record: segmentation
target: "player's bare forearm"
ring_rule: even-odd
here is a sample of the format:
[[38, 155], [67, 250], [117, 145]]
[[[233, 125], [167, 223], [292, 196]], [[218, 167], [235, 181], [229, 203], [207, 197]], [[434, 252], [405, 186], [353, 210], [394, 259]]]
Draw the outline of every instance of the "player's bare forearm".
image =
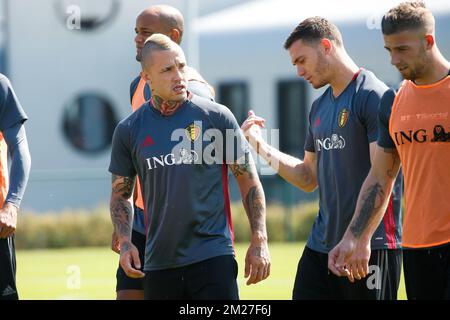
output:
[[112, 174], [112, 190], [110, 204], [110, 212], [115, 232], [120, 242], [131, 239], [131, 230], [133, 215], [132, 196], [135, 183], [135, 177], [124, 177]]
[[267, 143], [264, 139], [261, 133], [261, 130], [264, 126], [265, 119], [255, 115], [253, 111], [249, 111], [249, 116], [244, 122], [241, 127], [248, 141], [253, 148], [280, 176], [288, 182], [306, 192], [311, 192], [315, 190], [317, 186], [317, 166], [315, 153], [306, 151], [304, 161], [301, 160], [281, 152]]
[[119, 176], [112, 174], [112, 190], [110, 206], [111, 216], [115, 232], [119, 242], [120, 252], [120, 265], [128, 276], [132, 278], [142, 278], [145, 274], [140, 270], [141, 266], [138, 249], [131, 243], [131, 238], [133, 215], [133, 201], [132, 199], [135, 182], [135, 177], [125, 177]]
[[249, 220], [252, 236], [249, 248], [248, 248], [245, 260], [245, 269], [244, 276], [248, 278], [246, 285], [255, 284], [267, 278], [270, 274], [270, 256], [268, 246], [268, 240], [266, 226], [266, 206], [264, 192], [260, 182], [250, 153], [247, 153], [244, 163], [238, 162], [230, 166], [239, 186], [245, 210]]
[[349, 225], [349, 230], [354, 238], [359, 239], [363, 237], [367, 240], [371, 237], [372, 233], [377, 227], [383, 216], [388, 202], [388, 195], [391, 190], [387, 190], [386, 184], [383, 184], [371, 175], [369, 175], [362, 187], [356, 209], [356, 215]]
[[258, 140], [252, 142], [250, 138], [249, 140], [254, 149], [281, 177], [291, 184], [306, 192], [311, 192], [316, 189], [317, 185], [315, 166], [315, 159], [311, 159], [311, 163], [308, 163], [307, 159], [304, 161], [284, 153], [271, 146], [262, 138], [258, 138]]
[[229, 166], [238, 183], [240, 190], [244, 207], [248, 217], [253, 238], [256, 241], [267, 241], [266, 220], [266, 205], [264, 192], [257, 173], [256, 168], [251, 157], [251, 154], [246, 154], [244, 161], [239, 161]]
[[354, 238], [358, 239], [362, 238], [369, 241], [382, 219], [386, 210], [396, 177], [400, 167], [400, 160], [396, 149], [385, 149], [377, 146], [374, 164], [371, 169], [361, 189], [358, 200], [354, 216], [347, 231], [351, 233]]

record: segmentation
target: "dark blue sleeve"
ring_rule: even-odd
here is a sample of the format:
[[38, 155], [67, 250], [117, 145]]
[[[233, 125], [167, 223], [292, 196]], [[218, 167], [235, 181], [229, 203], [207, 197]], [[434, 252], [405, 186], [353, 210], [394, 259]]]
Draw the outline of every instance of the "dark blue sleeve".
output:
[[221, 129], [223, 137], [224, 149], [224, 159], [226, 164], [233, 164], [238, 160], [248, 156], [249, 152], [249, 148], [248, 143], [239, 125], [232, 112], [228, 108], [224, 107], [221, 110]]
[[305, 148], [304, 146], [305, 151], [312, 152], [314, 153], [315, 151], [314, 143], [311, 128], [311, 122], [310, 124], [309, 122], [308, 129], [305, 141]]
[[395, 144], [390, 135], [389, 130], [389, 122], [391, 113], [391, 109], [395, 98], [395, 91], [391, 89], [384, 94], [380, 102], [378, 117], [378, 122], [379, 134], [377, 144], [381, 147], [386, 148], [393, 149], [395, 148]]
[[201, 97], [207, 98], [208, 99], [214, 102], [214, 98], [208, 85], [202, 82], [195, 80], [190, 80], [188, 83], [188, 90], [192, 93]]
[[377, 91], [373, 90], [368, 93], [364, 103], [358, 106], [358, 115], [361, 121], [366, 128], [368, 141], [371, 143], [377, 141], [378, 135], [378, 110], [380, 103], [381, 98], [385, 91], [377, 90]]
[[4, 138], [7, 145], [11, 160], [10, 179], [8, 193], [5, 201], [11, 203], [19, 208], [27, 185], [31, 165], [31, 161], [25, 129], [23, 125], [19, 123], [5, 130], [3, 133]]
[[130, 120], [124, 120], [118, 124], [114, 132], [112, 142], [111, 160], [110, 161], [109, 171], [113, 174], [120, 176], [127, 177], [132, 177], [136, 176], [136, 170], [134, 164], [132, 160], [132, 155], [130, 146], [129, 129], [129, 125], [125, 124]]
[[16, 124], [25, 122], [28, 119], [12, 87], [9, 80], [4, 76], [0, 74], [0, 131], [4, 131], [8, 128]]
[[309, 114], [308, 121], [308, 126], [304, 149], [306, 151], [315, 153], [315, 147], [312, 132], [312, 116], [314, 112], [315, 101], [312, 105], [311, 110]]

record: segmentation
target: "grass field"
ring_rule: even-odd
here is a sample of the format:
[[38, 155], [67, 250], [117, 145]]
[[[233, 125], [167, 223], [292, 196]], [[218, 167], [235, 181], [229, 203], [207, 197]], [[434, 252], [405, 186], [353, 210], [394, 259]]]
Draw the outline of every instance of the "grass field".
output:
[[[115, 299], [115, 273], [119, 256], [107, 248], [83, 248], [79, 249], [49, 250], [17, 251], [17, 281], [20, 299]], [[246, 286], [243, 274], [245, 256], [247, 245], [243, 244], [236, 244], [237, 258], [239, 265], [239, 273], [238, 280], [241, 299], [267, 299], [274, 300], [283, 299], [290, 300], [298, 260], [304, 247], [304, 243], [270, 243], [270, 249], [272, 261], [271, 276], [266, 280], [256, 285]], [[399, 299], [406, 299], [405, 291], [402, 277], [399, 293]]]

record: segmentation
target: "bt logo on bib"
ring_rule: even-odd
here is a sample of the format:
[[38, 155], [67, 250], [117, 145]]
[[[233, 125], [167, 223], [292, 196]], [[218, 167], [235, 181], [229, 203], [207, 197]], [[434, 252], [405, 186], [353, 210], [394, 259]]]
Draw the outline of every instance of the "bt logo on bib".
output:
[[346, 143], [344, 138], [343, 137], [336, 134], [332, 134], [331, 138], [320, 139], [316, 139], [316, 149], [317, 151], [328, 150], [340, 149], [344, 149]]

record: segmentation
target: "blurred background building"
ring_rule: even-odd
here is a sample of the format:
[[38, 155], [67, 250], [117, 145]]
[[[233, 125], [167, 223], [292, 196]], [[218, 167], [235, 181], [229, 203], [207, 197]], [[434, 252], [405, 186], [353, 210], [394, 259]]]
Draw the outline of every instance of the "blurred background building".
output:
[[[249, 109], [266, 118], [268, 129], [279, 129], [279, 141], [275, 141], [282, 151], [301, 157], [307, 128], [307, 116], [312, 101], [324, 91], [313, 89], [298, 77], [283, 46], [284, 40], [298, 23], [309, 16], [320, 15], [333, 20], [341, 30], [347, 50], [359, 65], [372, 71], [389, 85], [395, 87], [401, 80], [383, 47], [380, 25], [382, 15], [387, 9], [402, 1], [382, 0], [375, 2], [319, 0], [311, 2], [292, 0], [173, 0], [163, 1], [141, 0], [0, 0], [0, 71], [9, 77], [30, 119], [26, 124], [33, 164], [28, 188], [23, 203], [23, 208], [35, 211], [56, 210], [67, 208], [91, 208], [109, 201], [110, 189], [110, 176], [108, 169], [112, 133], [117, 122], [130, 113], [129, 84], [139, 74], [140, 65], [135, 61], [134, 29], [136, 15], [143, 9], [153, 4], [165, 3], [179, 8], [186, 17], [186, 32], [183, 42], [189, 64], [199, 69], [204, 78], [216, 88], [217, 101], [229, 106], [240, 123], [244, 120]], [[269, 203], [277, 201], [287, 206], [318, 197], [316, 193], [306, 194], [288, 185], [273, 173], [261, 176]], [[450, 2], [446, 0], [425, 1], [437, 17], [437, 42], [445, 57], [450, 58]], [[234, 199], [238, 199], [237, 187], [233, 184], [230, 191]]]

